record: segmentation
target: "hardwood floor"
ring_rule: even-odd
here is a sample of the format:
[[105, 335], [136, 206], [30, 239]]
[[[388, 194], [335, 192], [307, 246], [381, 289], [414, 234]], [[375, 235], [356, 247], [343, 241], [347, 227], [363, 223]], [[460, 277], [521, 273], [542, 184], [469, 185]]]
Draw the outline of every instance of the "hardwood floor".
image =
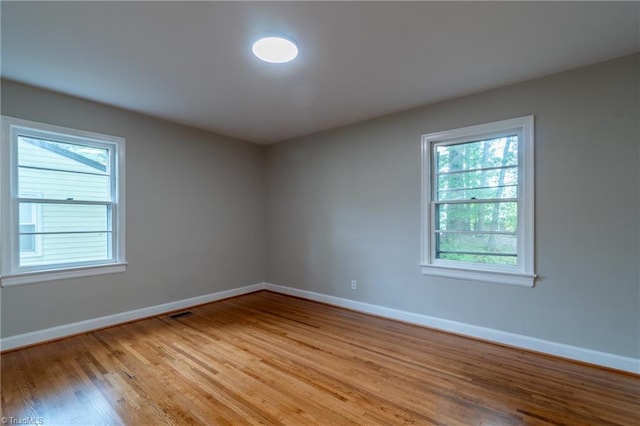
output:
[[47, 425], [100, 424], [153, 425], [166, 424], [288, 424], [295, 425], [386, 424], [493, 425], [530, 424], [607, 424], [640, 425], [640, 378], [396, 322], [268, 292], [261, 292], [190, 309], [194, 314], [177, 318], [162, 316], [3, 354], [1, 358], [2, 416]]

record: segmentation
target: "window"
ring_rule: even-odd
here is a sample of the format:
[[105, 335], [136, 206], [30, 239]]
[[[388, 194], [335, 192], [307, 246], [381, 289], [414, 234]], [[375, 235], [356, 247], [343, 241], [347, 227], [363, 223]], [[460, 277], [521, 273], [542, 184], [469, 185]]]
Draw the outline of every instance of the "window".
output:
[[2, 179], [1, 192], [2, 286], [55, 279], [122, 271], [125, 267], [124, 157], [125, 141], [121, 138], [86, 132], [6, 117], [2, 117], [2, 135], [0, 172]]
[[534, 284], [534, 153], [533, 116], [529, 116], [424, 135], [422, 139], [423, 218], [422, 273], [471, 280], [530, 286]]

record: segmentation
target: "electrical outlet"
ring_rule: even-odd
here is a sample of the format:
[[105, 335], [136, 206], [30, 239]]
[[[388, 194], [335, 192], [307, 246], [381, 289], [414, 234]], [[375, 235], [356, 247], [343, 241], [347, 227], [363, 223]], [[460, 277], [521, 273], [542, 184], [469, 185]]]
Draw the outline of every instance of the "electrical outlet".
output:
[[351, 289], [353, 290], [357, 290], [357, 282], [356, 280], [352, 280], [351, 283]]

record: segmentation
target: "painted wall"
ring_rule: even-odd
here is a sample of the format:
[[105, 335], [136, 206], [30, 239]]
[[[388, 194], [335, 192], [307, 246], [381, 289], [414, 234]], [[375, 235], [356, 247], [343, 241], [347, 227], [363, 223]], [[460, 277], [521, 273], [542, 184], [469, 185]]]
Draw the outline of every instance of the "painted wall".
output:
[[[639, 136], [640, 59], [637, 55], [437, 104], [269, 146], [267, 152], [267, 281], [279, 284], [605, 352], [636, 358], [640, 357], [640, 285]], [[541, 277], [534, 289], [424, 276], [419, 271], [420, 251], [420, 139], [422, 134], [530, 114], [536, 115], [536, 271]], [[350, 290], [350, 280], [358, 280], [358, 290]]]
[[145, 116], [3, 80], [2, 85], [1, 112], [5, 115], [126, 138], [127, 210], [127, 254], [129, 265], [125, 273], [104, 275], [68, 280], [1, 288], [1, 329], [3, 337], [211, 293], [262, 282], [265, 276], [264, 149], [256, 145], [170, 123]]

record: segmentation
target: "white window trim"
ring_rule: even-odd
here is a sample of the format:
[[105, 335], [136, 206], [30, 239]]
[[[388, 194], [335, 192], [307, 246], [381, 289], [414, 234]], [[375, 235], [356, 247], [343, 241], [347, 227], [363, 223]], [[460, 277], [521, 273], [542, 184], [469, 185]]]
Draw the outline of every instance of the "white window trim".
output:
[[[2, 115], [0, 149], [0, 210], [2, 214], [0, 220], [0, 286], [20, 285], [45, 281], [82, 277], [107, 273], [123, 272], [126, 268], [126, 263], [125, 184], [125, 138], [78, 130], [10, 117]], [[117, 146], [114, 166], [117, 178], [113, 180], [115, 199], [113, 204], [115, 223], [112, 228], [114, 239], [114, 258], [107, 262], [79, 262], [60, 265], [52, 265], [46, 269], [18, 268], [18, 236], [16, 231], [17, 217], [17, 205], [11, 201], [17, 197], [17, 150], [13, 139], [22, 128], [32, 133], [36, 132], [44, 136], [48, 135], [58, 140], [72, 142], [75, 138], [79, 143], [90, 145], [90, 141], [95, 141], [98, 147], [107, 144]]]
[[[422, 247], [421, 270], [423, 274], [457, 279], [534, 287], [536, 276], [534, 269], [534, 115], [522, 117], [422, 135], [421, 155], [422, 159]], [[518, 224], [517, 236], [518, 246], [518, 265], [513, 267], [436, 259], [433, 237], [434, 225], [434, 215], [432, 199], [432, 147], [434, 143], [457, 141], [463, 142], [477, 140], [482, 137], [503, 133], [508, 130], [517, 130], [521, 136], [518, 153], [519, 159]]]

